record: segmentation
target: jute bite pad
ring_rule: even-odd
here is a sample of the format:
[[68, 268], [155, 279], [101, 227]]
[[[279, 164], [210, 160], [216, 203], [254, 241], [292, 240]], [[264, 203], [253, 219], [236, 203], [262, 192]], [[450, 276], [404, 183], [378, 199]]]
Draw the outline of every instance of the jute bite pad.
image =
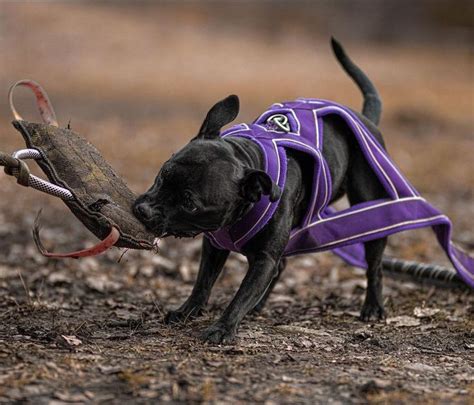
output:
[[115, 246], [139, 249], [152, 249], [154, 238], [135, 217], [132, 212], [132, 205], [136, 198], [134, 194], [114, 171], [95, 147], [79, 135], [68, 129], [62, 129], [51, 125], [24, 121], [13, 121], [13, 125], [22, 135], [28, 148], [37, 149], [41, 154], [43, 159], [38, 159], [37, 163], [51, 182], [67, 189], [73, 194], [74, 200], [63, 200], [78, 219], [92, 232], [100, 239], [105, 238], [110, 232], [112, 226], [117, 227], [120, 233], [120, 237]]
[[[93, 145], [70, 129], [58, 127], [54, 112], [44, 90], [33, 81], [23, 80], [14, 85], [10, 91], [10, 100], [13, 112], [17, 120], [13, 121], [13, 125], [22, 135], [28, 148], [38, 151], [41, 157], [35, 160], [53, 185], [58, 186], [70, 192], [68, 198], [62, 197], [65, 203], [79, 220], [100, 239], [109, 238], [109, 246], [111, 241], [114, 246], [137, 249], [153, 249], [156, 245], [155, 238], [133, 214], [132, 207], [136, 197]], [[32, 123], [21, 119], [12, 104], [12, 90], [19, 85], [27, 86], [35, 92], [40, 113], [46, 123]], [[57, 257], [77, 257], [89, 255], [66, 255], [57, 255]], [[43, 248], [39, 242], [40, 251]]]

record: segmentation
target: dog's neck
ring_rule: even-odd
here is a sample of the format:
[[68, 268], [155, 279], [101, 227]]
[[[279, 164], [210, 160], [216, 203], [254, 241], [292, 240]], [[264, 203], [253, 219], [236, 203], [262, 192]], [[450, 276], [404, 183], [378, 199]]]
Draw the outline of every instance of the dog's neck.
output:
[[234, 151], [235, 154], [238, 158], [243, 164], [245, 168], [254, 169], [264, 170], [265, 167], [262, 152], [257, 144], [250, 140], [242, 137], [234, 137], [230, 136], [224, 138], [224, 141], [230, 145]]
[[[229, 136], [224, 138], [224, 141], [233, 149], [234, 153], [245, 169], [256, 169], [263, 170], [265, 169], [264, 158], [263, 154], [257, 144], [250, 140], [242, 137], [233, 137]], [[246, 203], [240, 207], [239, 211], [235, 212], [233, 217], [230, 223], [233, 224], [241, 219], [254, 205], [250, 203]], [[223, 222], [227, 223], [227, 219]]]

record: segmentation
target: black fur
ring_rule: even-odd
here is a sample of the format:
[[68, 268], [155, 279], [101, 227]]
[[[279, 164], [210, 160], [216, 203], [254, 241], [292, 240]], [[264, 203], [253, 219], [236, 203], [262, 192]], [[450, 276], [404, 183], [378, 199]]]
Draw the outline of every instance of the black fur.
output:
[[[275, 200], [281, 196], [280, 203], [273, 217], [261, 231], [243, 247], [243, 253], [248, 259], [248, 271], [237, 293], [218, 321], [203, 333], [203, 339], [212, 343], [231, 342], [243, 317], [252, 310], [260, 310], [285, 266], [282, 254], [288, 241], [291, 229], [302, 220], [310, 197], [311, 179], [304, 176], [308, 158], [299, 152], [288, 151], [287, 178], [284, 190], [280, 190], [263, 171], [263, 160], [258, 146], [245, 138], [219, 138], [219, 130], [237, 115], [239, 102], [236, 96], [231, 96], [211, 108], [197, 136], [163, 166], [151, 189], [138, 198], [134, 208], [137, 216], [150, 229], [158, 235], [193, 236], [205, 231], [213, 231], [235, 222], [264, 194]], [[385, 191], [368, 165], [345, 122], [337, 116], [329, 116], [324, 123], [323, 153], [331, 173], [333, 194], [331, 202], [346, 194], [351, 204], [387, 197]], [[191, 295], [181, 307], [165, 316], [166, 323], [175, 323], [199, 315], [207, 302], [213, 285], [222, 269], [229, 252], [215, 248], [204, 238], [199, 273]], [[361, 311], [361, 320], [384, 319], [381, 262], [386, 242], [385, 238], [365, 243], [366, 257], [369, 267], [367, 273], [368, 284], [366, 298]], [[374, 87], [364, 73], [351, 62], [340, 45], [333, 40], [332, 44], [338, 59], [362, 90], [365, 98], [364, 111], [374, 122], [378, 122], [381, 104]], [[383, 146], [383, 141], [378, 129], [366, 116], [359, 116]]]
[[340, 43], [333, 38], [331, 38], [331, 43], [334, 53], [344, 69], [355, 82], [361, 90], [364, 96], [363, 108], [361, 113], [376, 125], [378, 125], [381, 116], [382, 106], [381, 100], [375, 87], [361, 69], [348, 57]]

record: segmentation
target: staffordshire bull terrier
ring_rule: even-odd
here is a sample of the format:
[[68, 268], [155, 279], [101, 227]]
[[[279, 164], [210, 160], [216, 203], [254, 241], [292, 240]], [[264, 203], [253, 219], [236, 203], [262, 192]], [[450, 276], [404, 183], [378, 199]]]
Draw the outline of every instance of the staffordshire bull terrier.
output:
[[[166, 315], [165, 322], [171, 324], [199, 316], [207, 303], [211, 290], [231, 250], [244, 254], [248, 261], [248, 271], [236, 294], [220, 318], [203, 333], [203, 339], [213, 343], [232, 343], [242, 318], [252, 310], [261, 310], [285, 266], [285, 256], [303, 252], [331, 249], [350, 263], [367, 268], [367, 290], [361, 313], [362, 321], [380, 320], [385, 317], [382, 294], [382, 258], [389, 233], [424, 226], [442, 225], [448, 236], [439, 241], [449, 241], [449, 221], [425, 201], [399, 172], [386, 153], [383, 139], [377, 127], [381, 112], [381, 102], [375, 88], [368, 78], [348, 57], [339, 43], [332, 39], [332, 46], [338, 60], [362, 91], [364, 98], [362, 114], [326, 100], [302, 99], [292, 102], [275, 104], [252, 124], [242, 124], [221, 132], [222, 127], [234, 120], [239, 112], [239, 99], [234, 94], [214, 105], [208, 113], [197, 135], [162, 166], [151, 188], [137, 199], [134, 206], [134, 214], [157, 236], [193, 237], [204, 232], [199, 272], [192, 293], [180, 307]], [[353, 210], [335, 216], [329, 205], [346, 194]], [[454, 252], [445, 245], [448, 255]], [[400, 203], [401, 208], [391, 208]]]

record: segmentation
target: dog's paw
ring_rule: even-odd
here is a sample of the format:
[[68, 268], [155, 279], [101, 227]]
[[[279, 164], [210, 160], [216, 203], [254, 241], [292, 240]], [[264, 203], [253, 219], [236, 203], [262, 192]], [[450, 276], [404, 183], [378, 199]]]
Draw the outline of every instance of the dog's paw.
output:
[[361, 311], [360, 320], [364, 322], [368, 322], [373, 320], [378, 321], [384, 320], [386, 318], [386, 314], [382, 304], [375, 302], [369, 302], [365, 301]]
[[164, 323], [169, 325], [181, 323], [186, 319], [186, 315], [182, 312], [178, 311], [169, 311], [165, 316], [163, 320]]
[[202, 333], [201, 338], [203, 341], [214, 344], [232, 344], [235, 340], [236, 330], [229, 328], [222, 324], [217, 322], [209, 327]]
[[164, 323], [169, 325], [182, 323], [188, 320], [194, 319], [199, 316], [202, 312], [200, 308], [194, 308], [191, 310], [184, 309], [180, 309], [173, 311], [169, 311], [166, 315], [164, 319]]

